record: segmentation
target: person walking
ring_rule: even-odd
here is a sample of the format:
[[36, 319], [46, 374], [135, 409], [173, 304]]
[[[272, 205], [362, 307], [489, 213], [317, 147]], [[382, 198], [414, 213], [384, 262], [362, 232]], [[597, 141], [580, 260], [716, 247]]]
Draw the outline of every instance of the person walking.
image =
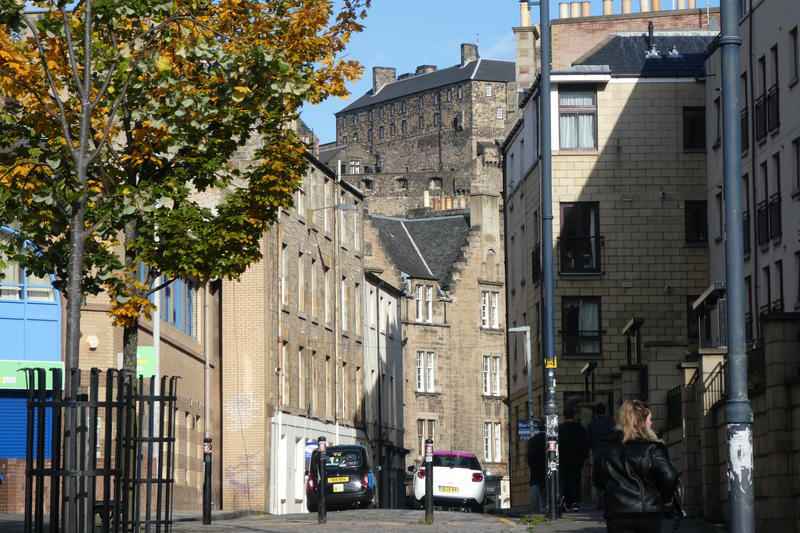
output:
[[568, 407], [564, 411], [565, 421], [558, 427], [559, 446], [560, 475], [563, 495], [562, 510], [567, 511], [579, 511], [581, 478], [583, 465], [589, 451], [588, 438], [585, 428], [575, 419], [574, 408]]
[[[593, 410], [594, 416], [587, 426], [587, 433], [590, 447], [592, 454], [592, 463], [593, 467], [597, 463], [599, 454], [601, 441], [611, 434], [614, 428], [615, 423], [610, 417], [606, 416], [606, 407], [604, 403], [598, 401]], [[602, 510], [604, 494], [603, 489], [599, 488], [593, 475], [593, 484], [596, 490], [597, 502], [597, 508]]]
[[545, 474], [546, 462], [545, 439], [544, 432], [537, 430], [535, 434], [528, 440], [527, 451], [527, 459], [530, 471], [530, 477], [529, 481], [531, 492], [531, 512], [539, 513], [546, 505]]
[[677, 471], [670, 461], [667, 449], [652, 429], [652, 412], [647, 404], [639, 400], [631, 400], [623, 403], [618, 412], [617, 421], [618, 428], [602, 441], [597, 462], [594, 466], [594, 474], [599, 488], [604, 489], [604, 515], [606, 519], [608, 533], [648, 533], [660, 531], [662, 519], [670, 514], [673, 499], [679, 480]]

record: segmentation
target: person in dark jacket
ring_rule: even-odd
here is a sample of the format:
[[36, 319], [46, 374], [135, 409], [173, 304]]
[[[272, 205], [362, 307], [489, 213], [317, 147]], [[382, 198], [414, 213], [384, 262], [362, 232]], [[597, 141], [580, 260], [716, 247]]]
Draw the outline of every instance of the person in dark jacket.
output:
[[605, 490], [604, 509], [608, 533], [647, 533], [660, 531], [662, 518], [669, 515], [673, 496], [678, 482], [678, 473], [670, 461], [666, 447], [652, 429], [652, 412], [647, 404], [638, 400], [624, 402], [618, 412], [617, 429], [601, 443], [599, 458], [593, 470], [599, 487]]
[[530, 468], [531, 508], [531, 512], [539, 512], [546, 504], [545, 497], [546, 493], [545, 486], [546, 453], [545, 448], [545, 436], [543, 431], [537, 431], [532, 438], [528, 440], [527, 455], [527, 460]]
[[[587, 426], [587, 432], [590, 446], [592, 453], [592, 464], [597, 464], [601, 441], [607, 437], [614, 429], [615, 423], [610, 417], [606, 416], [606, 407], [604, 403], [598, 402], [593, 408], [594, 417]], [[597, 486], [596, 480], [592, 479], [595, 487], [597, 496], [597, 508], [601, 510], [604, 497], [603, 490]]]
[[589, 451], [588, 438], [585, 428], [575, 420], [575, 414], [572, 408], [567, 407], [564, 411], [565, 422], [560, 424], [558, 429], [559, 441], [560, 481], [561, 480], [563, 498], [562, 507], [564, 511], [579, 511], [580, 492], [582, 468]]

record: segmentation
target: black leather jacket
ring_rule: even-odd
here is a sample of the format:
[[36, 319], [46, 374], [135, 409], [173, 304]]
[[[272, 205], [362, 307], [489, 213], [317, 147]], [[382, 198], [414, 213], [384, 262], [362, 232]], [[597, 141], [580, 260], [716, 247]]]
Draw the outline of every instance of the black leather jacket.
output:
[[607, 518], [621, 515], [640, 514], [653, 514], [668, 515], [679, 476], [677, 471], [670, 461], [666, 447], [662, 443], [643, 440], [630, 441], [622, 445], [622, 433], [617, 430], [601, 442], [600, 453], [594, 467], [596, 486], [605, 490], [604, 511]]

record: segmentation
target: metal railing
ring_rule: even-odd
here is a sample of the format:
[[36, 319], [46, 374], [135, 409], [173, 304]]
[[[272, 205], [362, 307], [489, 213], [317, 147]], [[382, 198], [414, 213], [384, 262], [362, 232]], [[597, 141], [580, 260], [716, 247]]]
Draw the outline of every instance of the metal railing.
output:
[[560, 273], [596, 273], [601, 271], [601, 256], [600, 237], [588, 236], [590, 237], [565, 237], [561, 236], [559, 240], [560, 254]]
[[749, 117], [748, 108], [741, 109], [741, 140], [742, 142], [741, 149], [743, 153], [748, 151], [749, 147], [748, 122]]
[[769, 242], [769, 217], [768, 204], [767, 200], [762, 200], [757, 205], [757, 217], [756, 221], [757, 225], [757, 244], [760, 246]]
[[750, 219], [749, 210], [744, 210], [742, 215], [743, 233], [743, 245], [744, 253], [746, 254], [750, 253], [751, 249], [750, 228]]
[[769, 235], [771, 239], [774, 239], [780, 237], [782, 232], [781, 215], [781, 197], [780, 193], [775, 193], [770, 196], [768, 209], [769, 213]]
[[667, 420], [667, 427], [670, 428], [680, 425], [682, 420], [682, 386], [678, 386], [666, 392]]
[[760, 141], [766, 137], [767, 131], [767, 118], [766, 99], [765, 95], [762, 95], [756, 99], [755, 108], [755, 137], [757, 141]]
[[[49, 380], [44, 369], [25, 369], [28, 380], [27, 395], [27, 434], [24, 532], [44, 533], [45, 514], [48, 514], [49, 530], [69, 533], [108, 532], [130, 532], [171, 531], [174, 475], [175, 412], [177, 377], [161, 377], [159, 390], [155, 378], [133, 380], [129, 372], [110, 369], [105, 374], [104, 387], [100, 386], [100, 370], [91, 368], [88, 389], [81, 384], [81, 370], [70, 370], [67, 383], [62, 387], [62, 369], [52, 369]], [[45, 440], [52, 442], [50, 465], [45, 462]], [[49, 509], [44, 506], [46, 491], [49, 491]]]
[[716, 366], [705, 380], [703, 386], [704, 392], [703, 397], [704, 408], [707, 412], [718, 402], [725, 398], [727, 394], [727, 362], [723, 361]]

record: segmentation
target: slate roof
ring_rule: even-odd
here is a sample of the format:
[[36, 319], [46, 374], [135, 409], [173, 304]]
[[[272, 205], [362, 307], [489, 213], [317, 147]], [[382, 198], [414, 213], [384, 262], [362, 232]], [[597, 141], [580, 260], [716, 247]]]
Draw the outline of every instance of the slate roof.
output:
[[319, 160], [325, 164], [328, 165], [330, 161], [342, 151], [346, 148], [346, 145], [341, 145], [319, 151]]
[[372, 222], [378, 229], [379, 237], [398, 269], [414, 278], [436, 280], [442, 288], [447, 288], [450, 283], [453, 265], [462, 255], [461, 248], [466, 244], [470, 226], [468, 215], [462, 215], [417, 219], [407, 219], [372, 215]]
[[[650, 48], [647, 34], [636, 32], [621, 32], [614, 34], [607, 40], [575, 62], [574, 66], [593, 65], [607, 65], [614, 76], [661, 77], [691, 77], [703, 75], [707, 48], [718, 34], [717, 31], [696, 30], [692, 31], [666, 31], [656, 32], [653, 39], [659, 57], [648, 58], [647, 53]], [[674, 47], [678, 55], [670, 55]]]
[[375, 94], [370, 90], [340, 111], [336, 115], [357, 109], [378, 104], [416, 93], [468, 80], [513, 82], [515, 78], [515, 62], [492, 60], [480, 58], [462, 65], [458, 65], [407, 78], [385, 85]]

